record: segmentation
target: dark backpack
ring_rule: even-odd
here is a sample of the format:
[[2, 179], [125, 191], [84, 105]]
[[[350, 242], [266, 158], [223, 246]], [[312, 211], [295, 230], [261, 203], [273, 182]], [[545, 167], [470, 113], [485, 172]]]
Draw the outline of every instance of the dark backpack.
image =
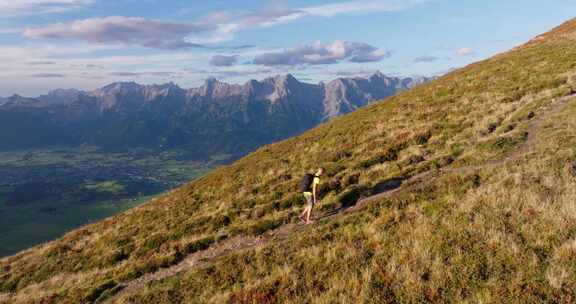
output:
[[316, 177], [312, 174], [308, 173], [306, 174], [305, 174], [300, 183], [299, 188], [300, 192], [310, 192], [314, 177]]

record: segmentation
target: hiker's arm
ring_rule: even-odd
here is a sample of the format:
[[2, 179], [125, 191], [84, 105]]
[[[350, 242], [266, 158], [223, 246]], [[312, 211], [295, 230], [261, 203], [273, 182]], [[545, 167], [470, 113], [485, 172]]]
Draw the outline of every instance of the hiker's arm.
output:
[[313, 199], [315, 205], [317, 201], [317, 185], [315, 182], [313, 185]]

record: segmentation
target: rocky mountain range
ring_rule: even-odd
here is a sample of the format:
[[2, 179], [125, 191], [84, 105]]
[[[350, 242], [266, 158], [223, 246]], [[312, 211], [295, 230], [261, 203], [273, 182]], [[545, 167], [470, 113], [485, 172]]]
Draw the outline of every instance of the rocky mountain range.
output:
[[93, 145], [108, 149], [121, 149], [135, 147], [158, 148], [186, 148], [200, 158], [214, 153], [243, 154], [262, 145], [295, 135], [342, 114], [348, 113], [372, 102], [391, 96], [428, 80], [424, 78], [408, 78], [388, 77], [378, 72], [367, 78], [340, 78], [327, 83], [311, 84], [298, 81], [291, 74], [267, 78], [261, 81], [252, 80], [242, 85], [225, 83], [211, 78], [198, 88], [183, 89], [172, 83], [160, 85], [142, 85], [132, 82], [117, 82], [89, 92], [72, 89], [59, 89], [35, 98], [28, 98], [15, 95], [8, 98], [0, 98], [0, 150], [66, 145]]

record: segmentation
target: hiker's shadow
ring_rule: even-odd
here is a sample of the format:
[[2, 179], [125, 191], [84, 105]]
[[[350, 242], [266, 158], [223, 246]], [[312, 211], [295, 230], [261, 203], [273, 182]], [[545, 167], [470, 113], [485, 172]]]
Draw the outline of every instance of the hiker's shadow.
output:
[[407, 179], [403, 177], [397, 177], [399, 178], [394, 178], [388, 179], [378, 183], [372, 188], [372, 191], [371, 196], [376, 195], [391, 191], [397, 189], [401, 187], [403, 182]]
[[392, 191], [401, 187], [403, 182], [407, 179], [403, 177], [393, 178], [384, 180], [376, 184], [372, 187], [367, 189], [365, 188], [355, 188], [348, 191], [343, 194], [340, 198], [340, 206], [337, 208], [327, 212], [321, 218], [329, 217], [344, 211], [355, 206], [362, 201], [387, 192]]

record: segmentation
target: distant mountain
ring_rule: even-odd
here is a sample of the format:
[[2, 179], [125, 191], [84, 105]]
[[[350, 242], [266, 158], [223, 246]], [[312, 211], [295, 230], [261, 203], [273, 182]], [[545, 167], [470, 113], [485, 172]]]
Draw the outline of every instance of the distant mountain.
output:
[[374, 101], [397, 94], [399, 92], [406, 90], [430, 80], [429, 78], [406, 78], [388, 77], [379, 72], [377, 72], [368, 78], [339, 78], [328, 83], [324, 88], [323, 113], [323, 120], [328, 120], [333, 118], [353, 111]]
[[53, 105], [58, 104], [70, 104], [78, 100], [83, 93], [82, 91], [74, 89], [57, 89], [50, 92], [46, 95], [42, 95], [37, 98], [39, 100]]
[[410, 88], [428, 80], [422, 79], [388, 77], [379, 72], [367, 78], [339, 78], [328, 83], [312, 84], [300, 82], [291, 75], [276, 76], [259, 81], [252, 80], [242, 85], [224, 83], [214, 79], [208, 79], [201, 87], [185, 90], [172, 83], [160, 85], [142, 85], [132, 82], [120, 82], [111, 84], [90, 92], [58, 89], [36, 98], [26, 98], [16, 95], [9, 98], [0, 99], [0, 149], [12, 149], [42, 147], [49, 145], [77, 145], [84, 144], [100, 146], [106, 149], [123, 149], [133, 147], [142, 147], [166, 149], [179, 147], [189, 149], [201, 157], [215, 153], [243, 154], [265, 144], [298, 134], [334, 117], [354, 111], [358, 108]]

